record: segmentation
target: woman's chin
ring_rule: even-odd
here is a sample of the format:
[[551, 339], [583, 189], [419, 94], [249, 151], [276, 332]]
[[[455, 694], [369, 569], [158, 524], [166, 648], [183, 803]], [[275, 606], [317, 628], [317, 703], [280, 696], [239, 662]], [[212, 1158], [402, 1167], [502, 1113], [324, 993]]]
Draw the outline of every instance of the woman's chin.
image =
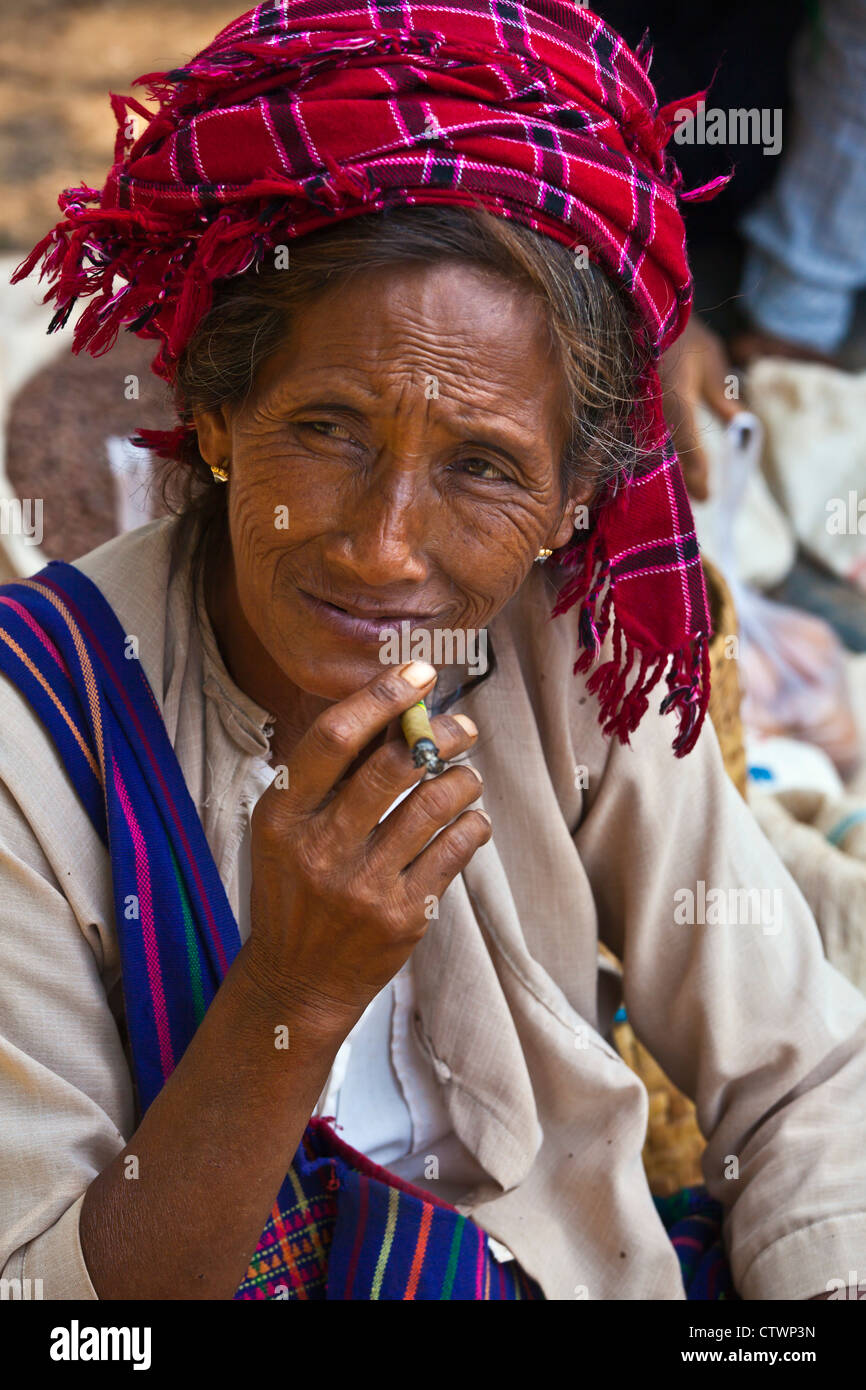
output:
[[347, 652], [342, 654], [323, 653], [286, 666], [287, 673], [294, 685], [308, 694], [333, 702], [346, 698], [370, 682], [376, 675], [384, 672], [388, 668], [380, 662], [375, 652], [367, 657]]

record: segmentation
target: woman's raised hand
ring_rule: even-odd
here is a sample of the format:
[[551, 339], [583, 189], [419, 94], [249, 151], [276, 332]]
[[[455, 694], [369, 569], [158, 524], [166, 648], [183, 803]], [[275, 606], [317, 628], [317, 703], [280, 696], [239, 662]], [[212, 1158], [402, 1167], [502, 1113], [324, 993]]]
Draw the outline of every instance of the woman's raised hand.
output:
[[[429, 908], [492, 833], [486, 813], [468, 809], [483, 791], [479, 775], [464, 764], [424, 781], [403, 738], [387, 741], [368, 755], [342, 785], [336, 785], [370, 742], [433, 687], [436, 671], [422, 662], [403, 667], [387, 669], [354, 694], [328, 707], [312, 724], [291, 754], [286, 777], [277, 778], [257, 802], [251, 819], [252, 841], [251, 933], [245, 955], [255, 985], [273, 999], [288, 1003], [310, 1026], [345, 1035], [375, 995], [399, 969], [423, 935], [433, 913]], [[478, 733], [466, 715], [436, 717], [432, 724], [441, 755], [446, 760], [470, 748]], [[414, 787], [380, 825], [379, 821], [400, 793]]]
[[674, 441], [687, 490], [694, 500], [705, 501], [709, 496], [709, 461], [700, 436], [697, 408], [700, 403], [704, 404], [725, 424], [730, 423], [742, 407], [738, 400], [727, 396], [732, 370], [723, 340], [694, 313], [678, 341], [662, 356], [659, 372], [663, 390], [664, 413]]

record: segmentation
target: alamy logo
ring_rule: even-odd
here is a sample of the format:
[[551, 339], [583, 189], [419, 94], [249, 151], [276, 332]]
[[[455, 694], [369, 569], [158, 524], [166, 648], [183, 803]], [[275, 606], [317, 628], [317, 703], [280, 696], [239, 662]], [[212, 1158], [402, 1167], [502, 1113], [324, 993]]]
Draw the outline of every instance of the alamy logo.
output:
[[409, 620], [402, 620], [399, 629], [384, 625], [379, 632], [380, 643], [379, 658], [383, 664], [405, 664], [411, 661], [422, 661], [437, 666], [457, 664], [467, 665], [470, 675], [482, 675], [488, 670], [487, 629], [436, 629], [412, 628]]
[[0, 498], [0, 534], [20, 536], [26, 544], [41, 545], [43, 538], [43, 499], [22, 499], [16, 496]]
[[134, 1370], [148, 1370], [151, 1365], [151, 1327], [106, 1327], [80, 1326], [78, 1320], [72, 1320], [69, 1327], [58, 1326], [52, 1329], [51, 1335], [50, 1358], [57, 1361], [132, 1361]]
[[782, 110], [778, 108], [737, 108], [726, 110], [719, 108], [707, 108], [705, 101], [700, 100], [694, 112], [689, 108], [679, 108], [674, 115], [673, 140], [678, 144], [741, 145], [750, 144], [762, 146], [764, 155], [778, 155], [782, 145]]
[[783, 906], [781, 889], [763, 888], [726, 888], [708, 887], [704, 880], [697, 880], [695, 892], [689, 888], [677, 889], [674, 894], [674, 923], [681, 925], [761, 925], [763, 935], [775, 935], [781, 930]]
[[0, 1301], [21, 1301], [44, 1300], [43, 1281], [40, 1277], [33, 1280], [26, 1278], [22, 1280], [17, 1278], [0, 1278]]

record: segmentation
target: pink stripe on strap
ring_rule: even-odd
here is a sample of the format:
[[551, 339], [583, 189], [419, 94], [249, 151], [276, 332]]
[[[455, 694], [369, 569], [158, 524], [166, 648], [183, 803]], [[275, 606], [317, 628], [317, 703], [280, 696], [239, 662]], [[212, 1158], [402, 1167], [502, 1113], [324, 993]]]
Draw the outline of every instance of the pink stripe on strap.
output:
[[0, 596], [0, 602], [12, 609], [24, 620], [65, 674], [70, 675], [67, 666], [60, 652], [44, 630], [35, 620], [28, 610], [15, 600], [7, 597]]
[[164, 1078], [168, 1079], [175, 1066], [156, 938], [149, 869], [145, 842], [124, 784], [116, 759], [112, 755], [112, 767], [115, 785], [127, 822], [134, 847], [139, 908], [147, 970]]

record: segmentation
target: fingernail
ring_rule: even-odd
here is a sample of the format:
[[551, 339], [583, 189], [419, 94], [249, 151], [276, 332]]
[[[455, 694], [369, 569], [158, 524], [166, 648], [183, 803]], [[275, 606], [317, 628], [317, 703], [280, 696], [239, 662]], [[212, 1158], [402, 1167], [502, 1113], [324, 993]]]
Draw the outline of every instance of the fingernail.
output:
[[453, 717], [465, 730], [469, 735], [477, 735], [478, 732], [477, 727], [469, 717], [462, 713], [456, 713]]
[[473, 766], [469, 762], [461, 764], [468, 770], [476, 776], [480, 783], [484, 781], [479, 771]]
[[478, 809], [475, 813], [481, 816], [486, 820], [488, 824], [493, 825], [490, 817], [485, 811]]
[[416, 688], [422, 688], [429, 684], [436, 676], [435, 667], [423, 661], [412, 661], [400, 672], [403, 678]]

